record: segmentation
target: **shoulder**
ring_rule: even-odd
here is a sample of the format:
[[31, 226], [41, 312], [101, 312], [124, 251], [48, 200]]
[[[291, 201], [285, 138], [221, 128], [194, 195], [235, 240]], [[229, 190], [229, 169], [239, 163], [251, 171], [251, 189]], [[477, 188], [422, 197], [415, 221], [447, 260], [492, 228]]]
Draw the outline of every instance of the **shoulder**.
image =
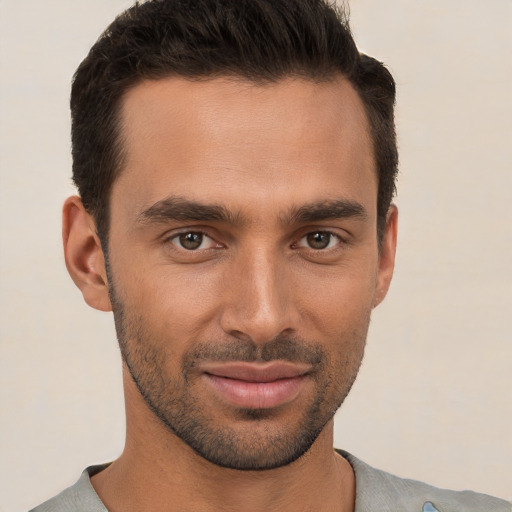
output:
[[31, 510], [30, 512], [108, 512], [93, 488], [89, 478], [109, 465], [104, 463], [104, 465], [92, 466], [84, 470], [78, 481], [72, 486], [66, 489], [54, 497]]
[[416, 480], [404, 479], [372, 467], [346, 452], [337, 450], [353, 467], [356, 479], [356, 512], [485, 512], [512, 512], [512, 504], [504, 500], [471, 491], [455, 491], [438, 488]]

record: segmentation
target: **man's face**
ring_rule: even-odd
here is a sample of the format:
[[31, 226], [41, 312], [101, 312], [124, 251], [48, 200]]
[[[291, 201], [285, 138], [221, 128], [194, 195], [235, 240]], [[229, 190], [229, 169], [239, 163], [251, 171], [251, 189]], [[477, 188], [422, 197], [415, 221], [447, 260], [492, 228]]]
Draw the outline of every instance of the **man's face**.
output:
[[122, 356], [145, 402], [167, 427], [203, 457], [218, 465], [241, 469], [263, 469], [285, 465], [306, 452], [348, 394], [361, 362], [372, 307], [384, 296], [389, 281], [378, 248], [376, 232], [377, 178], [363, 105], [350, 84], [342, 79], [320, 84], [297, 79], [267, 85], [224, 79], [195, 82], [172, 78], [142, 83], [125, 95], [122, 111], [123, 141], [127, 153], [125, 167], [112, 189], [109, 253], [111, 295]]

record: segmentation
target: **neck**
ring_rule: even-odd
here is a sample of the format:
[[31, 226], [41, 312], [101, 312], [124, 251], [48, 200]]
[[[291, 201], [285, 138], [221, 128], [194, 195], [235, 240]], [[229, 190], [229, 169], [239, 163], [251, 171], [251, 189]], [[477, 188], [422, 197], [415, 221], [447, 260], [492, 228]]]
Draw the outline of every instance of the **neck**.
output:
[[[255, 471], [242, 471], [219, 467], [203, 459], [162, 424], [138, 397], [127, 396], [127, 435], [125, 448], [121, 456], [106, 469], [90, 479], [94, 488], [110, 512], [124, 511], [153, 512], [189, 511], [200, 512], [242, 510], [249, 512], [295, 512], [303, 510], [353, 512], [355, 495], [355, 478], [350, 464], [333, 450], [333, 423], [331, 419], [307, 453], [291, 464], [271, 470]], [[125, 392], [129, 395], [139, 392], [125, 382]], [[141, 414], [140, 405], [145, 406], [147, 414]]]

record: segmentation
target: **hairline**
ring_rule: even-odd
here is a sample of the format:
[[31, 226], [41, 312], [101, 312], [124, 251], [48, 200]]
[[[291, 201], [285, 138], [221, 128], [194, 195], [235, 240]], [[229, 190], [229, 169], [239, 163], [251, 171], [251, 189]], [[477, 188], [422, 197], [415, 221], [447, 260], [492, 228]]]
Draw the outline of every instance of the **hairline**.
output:
[[100, 212], [102, 217], [98, 219], [98, 212], [91, 212], [96, 226], [96, 230], [101, 242], [103, 251], [107, 253], [110, 228], [110, 210], [113, 187], [123, 172], [126, 164], [127, 154], [126, 141], [123, 118], [123, 106], [128, 93], [143, 84], [174, 78], [192, 82], [210, 82], [218, 80], [231, 81], [235, 83], [243, 83], [262, 87], [280, 83], [289, 80], [301, 80], [316, 84], [322, 84], [331, 83], [339, 80], [348, 82], [356, 93], [362, 104], [366, 123], [365, 130], [370, 141], [373, 154], [373, 170], [377, 179], [377, 237], [379, 248], [382, 241], [383, 235], [381, 223], [385, 224], [385, 218], [380, 218], [378, 210], [380, 179], [376, 150], [376, 143], [373, 125], [365, 100], [354, 81], [345, 73], [337, 69], [333, 69], [328, 73], [314, 75], [308, 72], [294, 71], [274, 76], [251, 75], [233, 72], [221, 72], [213, 74], [187, 75], [171, 71], [152, 76], [139, 76], [125, 87], [113, 103], [113, 120], [115, 163], [112, 171], [113, 178], [109, 185], [108, 193], [105, 198], [104, 209]]

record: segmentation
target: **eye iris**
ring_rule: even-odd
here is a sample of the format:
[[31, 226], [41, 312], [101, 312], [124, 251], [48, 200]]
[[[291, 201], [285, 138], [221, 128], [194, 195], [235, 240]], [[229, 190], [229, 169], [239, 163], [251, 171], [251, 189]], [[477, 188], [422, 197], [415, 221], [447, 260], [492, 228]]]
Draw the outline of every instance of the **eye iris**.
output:
[[188, 250], [194, 250], [200, 247], [202, 243], [203, 239], [203, 235], [200, 233], [194, 233], [186, 233], [179, 235], [179, 240], [182, 247]]
[[315, 249], [322, 249], [326, 248], [329, 244], [330, 240], [330, 234], [323, 232], [317, 232], [307, 235], [308, 245]]

